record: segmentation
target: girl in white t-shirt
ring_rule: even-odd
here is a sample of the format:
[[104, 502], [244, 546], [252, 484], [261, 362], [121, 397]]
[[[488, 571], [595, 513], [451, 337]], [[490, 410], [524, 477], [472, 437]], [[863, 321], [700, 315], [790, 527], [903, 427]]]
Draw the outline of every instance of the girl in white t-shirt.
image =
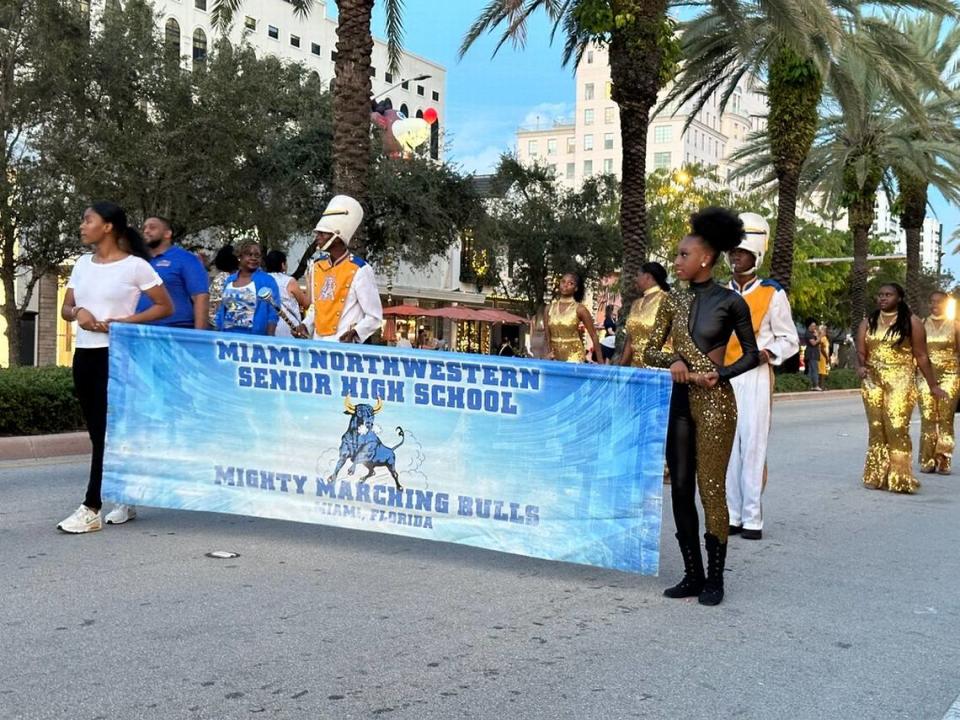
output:
[[[128, 226], [125, 211], [113, 203], [99, 202], [86, 209], [80, 227], [81, 241], [94, 252], [81, 256], [73, 269], [61, 310], [62, 318], [78, 323], [73, 364], [74, 385], [93, 448], [88, 486], [84, 501], [76, 511], [57, 526], [66, 533], [86, 533], [101, 529], [101, 487], [107, 412], [109, 325], [114, 322], [137, 323], [155, 321], [173, 313], [173, 304], [160, 278], [148, 262], [149, 254], [142, 239], [135, 229]], [[146, 293], [154, 304], [140, 314], [135, 311], [141, 293]], [[132, 517], [129, 510], [123, 509], [124, 520]]]
[[[305, 307], [309, 304], [306, 294], [293, 277], [287, 274], [287, 261], [286, 254], [278, 250], [272, 250], [264, 258], [264, 268], [275, 280], [280, 291], [280, 297], [279, 301], [287, 316], [295, 327], [301, 324], [302, 318], [301, 308]], [[281, 337], [293, 337], [292, 329], [287, 322], [278, 322], [274, 336]]]

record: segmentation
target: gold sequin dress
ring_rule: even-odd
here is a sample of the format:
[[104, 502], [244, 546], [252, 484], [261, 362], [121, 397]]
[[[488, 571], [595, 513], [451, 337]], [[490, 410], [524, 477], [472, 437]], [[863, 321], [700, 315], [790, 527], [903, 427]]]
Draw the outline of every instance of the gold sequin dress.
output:
[[861, 392], [868, 421], [869, 435], [863, 479], [864, 485], [870, 488], [889, 490], [895, 492], [913, 493], [920, 487], [912, 471], [912, 446], [909, 431], [910, 420], [916, 402], [917, 392], [915, 379], [916, 365], [909, 336], [896, 345], [896, 338], [887, 337], [888, 327], [879, 322], [876, 331], [868, 331], [866, 337], [867, 356], [866, 361], [867, 376], [863, 382]]
[[579, 330], [580, 322], [577, 314], [580, 304], [574, 301], [568, 302], [566, 308], [561, 308], [561, 302], [557, 300], [550, 304], [548, 315], [548, 322], [550, 338], [550, 348], [553, 354], [553, 359], [564, 362], [579, 363], [584, 362], [585, 347]]
[[659, 286], [655, 286], [645, 292], [642, 298], [638, 299], [633, 303], [625, 324], [627, 334], [632, 348], [631, 367], [645, 367], [644, 354], [664, 293]]
[[946, 474], [950, 471], [955, 440], [954, 433], [954, 418], [960, 390], [960, 372], [955, 322], [947, 319], [930, 317], [925, 320], [924, 325], [927, 337], [927, 348], [935, 379], [948, 395], [949, 399], [938, 399], [932, 395], [925, 379], [918, 373], [917, 380], [921, 409], [921, 430], [919, 460], [922, 469], [927, 472], [935, 471]]

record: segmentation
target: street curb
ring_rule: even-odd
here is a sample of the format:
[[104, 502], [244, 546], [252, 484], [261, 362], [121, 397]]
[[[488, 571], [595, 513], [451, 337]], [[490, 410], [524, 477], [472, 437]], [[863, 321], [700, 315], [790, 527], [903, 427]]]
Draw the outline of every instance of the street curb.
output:
[[9, 437], [0, 438], [0, 461], [35, 460], [65, 456], [88, 455], [92, 450], [88, 434], [84, 431], [74, 433]]
[[799, 401], [809, 401], [841, 398], [860, 394], [861, 390], [858, 387], [853, 389], [828, 390], [820, 392], [812, 391], [808, 391], [781, 393], [776, 393], [773, 395], [774, 401], [782, 401], [786, 402]]

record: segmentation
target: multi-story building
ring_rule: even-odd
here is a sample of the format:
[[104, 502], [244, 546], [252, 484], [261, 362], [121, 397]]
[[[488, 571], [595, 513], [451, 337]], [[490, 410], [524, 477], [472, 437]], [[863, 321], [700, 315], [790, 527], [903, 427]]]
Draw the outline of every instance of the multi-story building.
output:
[[[545, 123], [518, 129], [516, 153], [520, 162], [545, 164], [552, 167], [562, 184], [572, 188], [579, 187], [586, 178], [596, 174], [621, 175], [622, 151], [619, 108], [611, 98], [611, 84], [608, 52], [606, 48], [594, 47], [585, 51], [577, 68], [575, 109], [573, 118], [549, 119]], [[740, 146], [749, 133], [759, 128], [767, 105], [754, 85], [745, 79], [730, 99], [724, 112], [720, 112], [718, 99], [712, 96], [701, 110], [691, 117], [691, 108], [674, 106], [665, 108], [650, 122], [647, 141], [647, 173], [659, 169], [671, 170], [694, 164], [716, 167], [721, 178], [727, 179], [732, 169], [727, 159]]]
[[[906, 254], [906, 233], [901, 227], [897, 216], [893, 214], [886, 193], [881, 190], [877, 194], [875, 205], [875, 220], [870, 232], [895, 243], [894, 254]], [[920, 257], [922, 266], [927, 272], [938, 273], [941, 267], [942, 247], [942, 224], [934, 218], [929, 216], [925, 218], [921, 232], [921, 240]]]

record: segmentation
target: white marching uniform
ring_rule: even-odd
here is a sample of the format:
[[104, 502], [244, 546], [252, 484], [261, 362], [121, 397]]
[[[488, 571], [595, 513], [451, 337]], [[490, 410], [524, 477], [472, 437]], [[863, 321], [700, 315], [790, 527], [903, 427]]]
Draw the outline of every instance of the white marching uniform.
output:
[[[751, 530], [762, 530], [761, 496], [766, 480], [766, 458], [771, 419], [773, 384], [772, 366], [780, 365], [799, 351], [799, 340], [786, 293], [776, 281], [754, 278], [741, 288], [732, 280], [728, 287], [740, 294], [750, 307], [758, 348], [769, 355], [769, 362], [731, 379], [738, 410], [737, 427], [726, 478], [727, 501], [731, 526], [739, 526]], [[740, 355], [739, 344], [734, 337], [727, 349], [726, 364]]]

